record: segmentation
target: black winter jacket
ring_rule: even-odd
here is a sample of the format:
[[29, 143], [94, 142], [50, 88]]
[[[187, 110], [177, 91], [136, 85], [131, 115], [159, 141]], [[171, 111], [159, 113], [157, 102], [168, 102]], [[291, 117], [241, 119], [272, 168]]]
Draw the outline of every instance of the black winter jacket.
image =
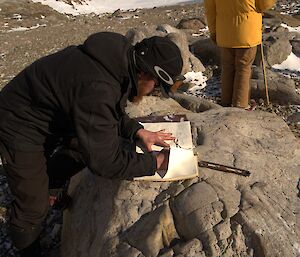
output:
[[81, 46], [71, 46], [57, 53], [39, 59], [25, 69], [3, 88], [0, 94], [0, 139], [10, 147], [19, 151], [45, 151], [47, 145], [59, 138], [75, 133], [78, 139], [88, 167], [95, 173], [105, 177], [114, 178], [131, 178], [136, 176], [153, 175], [156, 168], [156, 159], [150, 154], [139, 154], [121, 149], [119, 135], [133, 140], [136, 131], [143, 127], [127, 116], [124, 111], [127, 99], [131, 93], [136, 91], [137, 78], [132, 65], [132, 47], [125, 37], [117, 33], [102, 32], [90, 36]]

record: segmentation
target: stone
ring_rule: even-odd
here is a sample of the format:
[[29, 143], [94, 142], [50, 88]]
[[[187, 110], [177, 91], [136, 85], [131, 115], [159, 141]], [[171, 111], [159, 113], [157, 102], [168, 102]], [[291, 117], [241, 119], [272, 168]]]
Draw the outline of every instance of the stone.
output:
[[126, 233], [126, 240], [129, 244], [135, 248], [140, 250], [145, 256], [157, 256], [161, 249], [165, 247], [169, 247], [171, 242], [178, 236], [175, 228], [173, 219], [172, 214], [168, 205], [164, 205], [155, 210], [149, 215], [142, 216], [140, 220], [131, 227]]
[[[85, 170], [72, 178], [69, 191], [73, 199], [73, 206], [64, 213], [61, 253], [61, 257], [74, 256], [126, 256], [161, 256], [178, 252], [178, 256], [192, 257], [209, 256], [296, 256], [300, 253], [296, 243], [300, 241], [299, 226], [297, 220], [299, 201], [297, 186], [300, 174], [300, 144], [285, 122], [274, 114], [259, 111], [249, 112], [236, 108], [218, 108], [199, 113], [188, 111], [186, 115], [193, 125], [195, 134], [195, 152], [200, 160], [204, 160], [249, 170], [252, 174], [248, 177], [200, 167], [200, 177], [191, 182], [181, 181], [164, 183], [105, 179]], [[161, 98], [156, 99], [157, 106], [161, 100], [165, 106], [159, 113], [163, 115], [173, 110], [172, 98], [168, 100], [170, 107]], [[139, 113], [131, 109], [147, 109], [147, 101], [131, 106], [126, 110], [130, 113]]]
[[[204, 182], [200, 182], [190, 187], [177, 196], [171, 203], [171, 207], [174, 218], [176, 222], [176, 226], [179, 236], [185, 239], [189, 240], [198, 236], [204, 231], [211, 229], [215, 225], [219, 223], [222, 219], [220, 214], [222, 210], [223, 206], [221, 206], [221, 210], [213, 207], [213, 203], [217, 202], [218, 200], [217, 194], [216, 194], [211, 186]], [[201, 197], [201, 195], [205, 195], [205, 197]]]
[[[300, 104], [300, 95], [296, 91], [295, 84], [294, 80], [288, 78], [278, 73], [273, 72], [266, 68], [268, 90], [270, 102], [274, 103], [278, 103], [283, 105], [292, 104]], [[252, 78], [250, 82], [251, 88], [251, 98], [257, 99], [261, 98], [266, 99], [266, 90], [262, 67], [254, 67]]]
[[300, 40], [291, 40], [290, 42], [292, 46], [292, 51], [296, 56], [300, 57]]
[[176, 27], [179, 29], [188, 29], [192, 30], [196, 32], [198, 32], [202, 29], [206, 28], [206, 25], [204, 21], [199, 19], [200, 18], [191, 18], [187, 19], [182, 19]]
[[265, 45], [265, 47], [264, 51], [266, 60], [269, 65], [272, 66], [276, 64], [280, 64], [288, 58], [292, 51], [292, 47], [288, 39], [284, 38], [281, 38], [277, 39], [272, 37], [268, 37], [270, 38], [266, 39], [267, 45]]
[[175, 93], [173, 98], [183, 107], [193, 112], [203, 112], [212, 109], [222, 108], [221, 106], [210, 101], [204, 98], [195, 97], [193, 96], [180, 93]]
[[300, 112], [297, 112], [287, 117], [287, 122], [292, 123], [300, 124]]
[[180, 48], [183, 60], [183, 63], [182, 74], [185, 74], [190, 71], [201, 72], [205, 71], [205, 68], [199, 59], [197, 58], [190, 52], [188, 43], [186, 35], [183, 33], [171, 33], [166, 36], [170, 39]]
[[220, 51], [216, 44], [210, 39], [205, 38], [207, 39], [201, 39], [196, 41], [192, 43], [190, 47], [192, 52], [196, 57], [200, 59], [200, 60], [204, 65], [208, 64], [215, 65], [219, 65], [220, 63]]
[[[266, 13], [271, 17], [274, 17], [272, 18], [280, 21], [280, 23], [284, 23], [292, 27], [296, 27], [300, 26], [300, 20], [296, 18], [291, 15], [286, 15], [276, 11], [272, 10], [268, 10]], [[266, 15], [265, 13], [264, 15]], [[271, 18], [270, 20], [272, 20]]]
[[187, 36], [183, 31], [173, 27], [167, 24], [155, 26], [149, 26], [142, 28], [134, 28], [127, 31], [126, 36], [133, 45], [141, 41], [145, 38], [153, 36], [166, 36], [170, 38], [179, 48], [183, 59], [183, 63], [182, 74], [185, 74], [190, 71], [203, 72], [205, 68], [199, 59], [196, 58], [189, 50], [189, 46]]

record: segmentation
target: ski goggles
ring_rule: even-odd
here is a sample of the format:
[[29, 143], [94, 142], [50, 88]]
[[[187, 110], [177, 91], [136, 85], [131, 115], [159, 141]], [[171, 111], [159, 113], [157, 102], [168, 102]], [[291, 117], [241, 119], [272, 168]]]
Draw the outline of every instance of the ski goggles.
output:
[[168, 97], [174, 94], [183, 84], [185, 79], [186, 79], [185, 76], [181, 75], [179, 75], [173, 78], [164, 70], [160, 67], [158, 66], [154, 66], [155, 76], [156, 74], [155, 78], [156, 78], [158, 83], [156, 84], [161, 88], [162, 94], [166, 97]]

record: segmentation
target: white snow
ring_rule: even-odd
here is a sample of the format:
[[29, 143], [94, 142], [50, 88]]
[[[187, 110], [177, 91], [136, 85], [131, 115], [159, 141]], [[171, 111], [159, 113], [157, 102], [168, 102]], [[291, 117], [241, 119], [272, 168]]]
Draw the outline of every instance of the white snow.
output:
[[37, 25], [29, 27], [20, 27], [22, 26], [14, 28], [13, 28], [7, 31], [8, 32], [12, 32], [25, 31], [39, 28], [40, 27], [44, 27], [47, 25], [45, 24], [37, 24]]
[[282, 23], [281, 26], [288, 29], [290, 33], [291, 32], [295, 32], [300, 33], [300, 26], [296, 27], [291, 27], [284, 23]]
[[285, 61], [280, 64], [276, 64], [272, 66], [274, 69], [283, 70], [289, 70], [293, 71], [300, 72], [300, 58], [298, 57], [292, 52]]
[[188, 83], [192, 85], [192, 88], [189, 89], [189, 91], [194, 92], [192, 91], [204, 89], [206, 86], [207, 77], [203, 76], [202, 72], [197, 72], [191, 71], [193, 72], [189, 72], [184, 75], [186, 79], [183, 81], [186, 83]]
[[74, 2], [70, 5], [61, 1], [53, 0], [31, 0], [34, 2], [38, 2], [49, 6], [59, 12], [62, 13], [75, 15], [92, 13], [99, 14], [109, 12], [113, 12], [118, 9], [125, 10], [140, 8], [151, 8], [159, 6], [166, 6], [180, 3], [185, 2], [189, 2], [192, 0], [150, 0], [152, 1], [146, 0], [126, 0], [128, 1], [120, 0], [113, 0], [115, 1], [107, 0], [85, 0], [85, 4], [79, 4]]

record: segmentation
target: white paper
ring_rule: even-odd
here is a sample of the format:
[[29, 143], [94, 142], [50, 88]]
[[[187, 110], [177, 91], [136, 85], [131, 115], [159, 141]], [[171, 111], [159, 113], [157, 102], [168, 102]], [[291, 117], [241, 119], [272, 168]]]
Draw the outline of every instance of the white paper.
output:
[[[170, 145], [170, 153], [168, 167], [168, 171], [158, 171], [152, 176], [147, 176], [135, 178], [135, 180], [162, 181], [168, 181], [186, 179], [198, 176], [198, 168], [197, 157], [194, 155], [192, 139], [190, 121], [184, 121], [182, 122], [172, 122], [150, 123], [143, 123], [144, 128], [150, 131], [154, 132], [163, 129], [167, 132], [172, 133], [172, 135], [176, 137], [176, 143], [172, 141], [167, 141]], [[152, 150], [160, 151], [163, 147], [155, 146]], [[142, 152], [142, 150], [137, 146], [137, 152]]]

